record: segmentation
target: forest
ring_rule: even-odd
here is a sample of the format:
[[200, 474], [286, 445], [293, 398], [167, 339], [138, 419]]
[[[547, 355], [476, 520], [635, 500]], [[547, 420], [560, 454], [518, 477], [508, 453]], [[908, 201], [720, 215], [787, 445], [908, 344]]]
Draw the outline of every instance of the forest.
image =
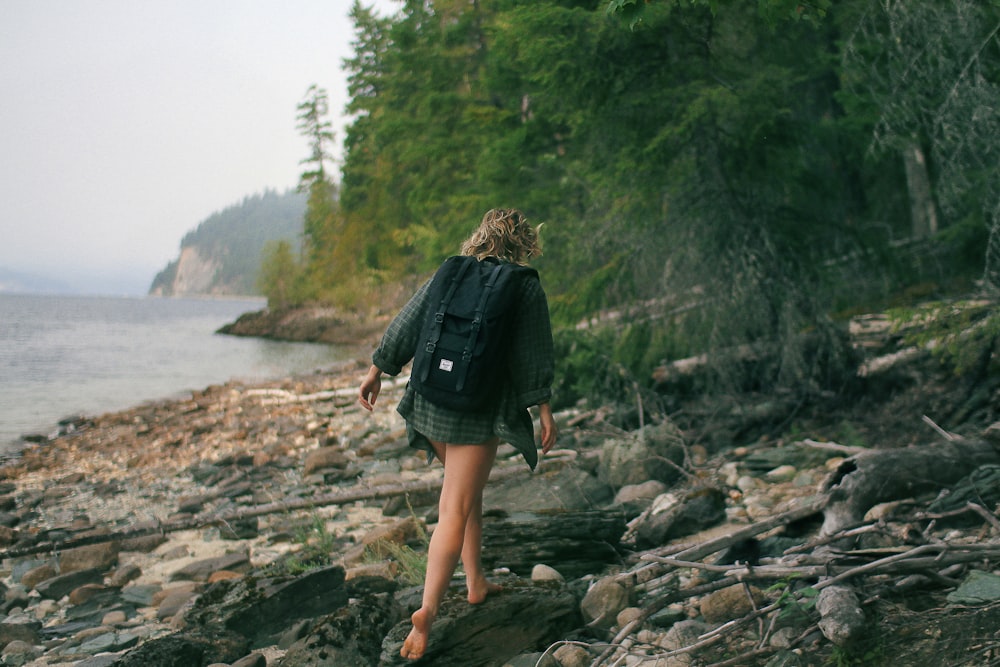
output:
[[[947, 300], [991, 297], [1000, 285], [1000, 4], [994, 0], [847, 0], [724, 2], [712, 0], [404, 0], [394, 15], [386, 17], [354, 2], [355, 56], [348, 60], [351, 123], [345, 132], [343, 163], [333, 169], [326, 92], [313, 86], [299, 106], [298, 127], [311, 143], [300, 187], [308, 196], [302, 256], [274, 251], [264, 261], [263, 274], [285, 279], [263, 285], [272, 307], [325, 301], [346, 309], [398, 306], [390, 296], [421, 279], [452, 253], [490, 207], [518, 207], [541, 227], [545, 255], [537, 260], [557, 330], [562, 400], [649, 383], [649, 369], [663, 363], [705, 355], [713, 369], [701, 381], [715, 387], [793, 391], [806, 394], [840, 389], [855, 367], [843, 332], [851, 315], [890, 308], [901, 320], [926, 315]], [[989, 308], [974, 358], [989, 361], [1000, 320]]]

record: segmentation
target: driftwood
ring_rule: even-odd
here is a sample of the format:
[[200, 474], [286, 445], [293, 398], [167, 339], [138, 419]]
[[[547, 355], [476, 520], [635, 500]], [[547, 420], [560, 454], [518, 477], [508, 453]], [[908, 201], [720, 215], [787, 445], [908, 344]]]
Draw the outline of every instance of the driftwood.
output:
[[[876, 549], [855, 549], [843, 545], [854, 545], [860, 536], [887, 531], [881, 522], [864, 522], [865, 512], [877, 503], [912, 498], [951, 487], [982, 465], [998, 463], [1000, 456], [989, 442], [964, 439], [936, 427], [944, 442], [902, 449], [860, 451], [847, 458], [821, 487], [821, 493], [784, 513], [699, 544], [667, 547], [645, 552], [633, 568], [616, 576], [633, 582], [636, 593], [646, 598], [641, 603], [642, 614], [621, 628], [591, 667], [600, 667], [628, 652], [635, 643], [633, 635], [651, 615], [669, 604], [738, 584], [768, 586], [781, 581], [798, 581], [797, 587], [788, 586], [782, 600], [769, 605], [703, 635], [697, 642], [676, 651], [656, 654], [657, 659], [694, 653], [717, 643], [724, 634], [770, 615], [773, 623], [781, 604], [799, 603], [805, 590], [816, 596], [818, 623], [807, 630], [794, 643], [818, 629], [834, 644], [847, 647], [869, 632], [862, 606], [872, 576], [883, 587], [903, 586], [916, 575], [946, 587], [956, 586], [954, 575], [971, 564], [1000, 561], [1000, 542], [957, 544], [931, 540], [927, 535], [937, 515], [915, 512], [912, 519], [926, 522], [925, 544]], [[712, 564], [708, 557], [792, 522], [822, 513], [824, 522], [819, 534], [807, 543], [787, 550], [783, 557], [767, 563]], [[965, 513], [978, 515], [989, 528], [1000, 530], [1000, 520], [988, 508], [969, 502], [947, 516]], [[680, 572], [692, 569], [703, 571], [713, 581], [697, 586], [680, 588]], [[775, 651], [762, 640], [753, 654], [765, 655]], [[746, 664], [744, 654], [735, 662], [727, 661], [714, 665]], [[762, 626], [761, 637], [770, 632]]]
[[[139, 523], [122, 529], [98, 533], [89, 533], [63, 540], [44, 540], [0, 551], [0, 559], [17, 557], [101, 543], [202, 528], [210, 526], [224, 526], [237, 523], [251, 518], [280, 513], [287, 513], [367, 500], [377, 500], [414, 493], [440, 492], [443, 480], [438, 477], [432, 480], [373, 486], [356, 485], [343, 490], [311, 497], [280, 501], [164, 522], [156, 521]], [[526, 474], [522, 467], [515, 466], [510, 468], [495, 469], [490, 477], [491, 482]]]
[[957, 482], [981, 465], [1000, 463], [1000, 456], [993, 445], [985, 441], [954, 438], [937, 444], [905, 448], [867, 451], [845, 459], [826, 483], [829, 502], [824, 512], [824, 520], [821, 535], [833, 535], [862, 522], [865, 512], [875, 505], [887, 501], [913, 497], [917, 495], [942, 489]]

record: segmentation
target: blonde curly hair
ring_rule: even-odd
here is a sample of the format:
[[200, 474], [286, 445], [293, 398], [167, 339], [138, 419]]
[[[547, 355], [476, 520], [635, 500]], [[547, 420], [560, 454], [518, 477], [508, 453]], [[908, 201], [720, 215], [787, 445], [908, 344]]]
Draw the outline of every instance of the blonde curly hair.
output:
[[478, 228], [462, 245], [461, 250], [462, 255], [475, 256], [478, 260], [491, 256], [525, 266], [530, 258], [540, 256], [542, 252], [539, 242], [539, 233], [541, 226], [531, 227], [523, 213], [516, 209], [491, 209], [484, 216]]

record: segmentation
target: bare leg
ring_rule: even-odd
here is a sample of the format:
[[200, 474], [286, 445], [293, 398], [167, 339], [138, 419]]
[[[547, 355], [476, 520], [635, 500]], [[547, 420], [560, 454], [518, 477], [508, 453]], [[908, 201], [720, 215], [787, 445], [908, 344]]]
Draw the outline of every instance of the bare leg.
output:
[[[497, 444], [493, 441], [482, 445], [444, 445], [432, 443], [445, 468], [445, 473], [439, 504], [439, 519], [430, 541], [422, 605], [411, 617], [413, 627], [405, 641], [400, 653], [404, 658], [419, 659], [426, 650], [429, 633], [460, 556], [465, 552], [466, 529], [474, 512], [479, 517], [474, 521], [477, 544], [481, 536], [481, 519], [482, 493], [495, 457]], [[476, 556], [474, 568], [482, 575], [478, 556], [481, 546], [469, 553]]]
[[[487, 480], [483, 480], [474, 506], [467, 520], [461, 558], [466, 577], [469, 604], [479, 604], [485, 601], [488, 594], [500, 591], [501, 587], [488, 581], [483, 570], [481, 561], [482, 543], [482, 491]], [[491, 446], [495, 457], [496, 441]], [[489, 469], [486, 473], [488, 478]]]

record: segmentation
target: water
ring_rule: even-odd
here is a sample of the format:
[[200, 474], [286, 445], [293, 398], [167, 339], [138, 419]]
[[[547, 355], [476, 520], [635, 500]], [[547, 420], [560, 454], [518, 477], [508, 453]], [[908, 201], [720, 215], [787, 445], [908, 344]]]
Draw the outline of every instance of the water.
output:
[[260, 300], [219, 300], [20, 295], [0, 293], [0, 453], [14, 451], [16, 441], [25, 433], [52, 433], [60, 419], [78, 415], [94, 415], [135, 406], [146, 401], [173, 397], [232, 379], [258, 381], [331, 367], [357, 356], [357, 350], [341, 350], [324, 344], [288, 343], [213, 334], [219, 327], [236, 319], [242, 313], [263, 308]]

